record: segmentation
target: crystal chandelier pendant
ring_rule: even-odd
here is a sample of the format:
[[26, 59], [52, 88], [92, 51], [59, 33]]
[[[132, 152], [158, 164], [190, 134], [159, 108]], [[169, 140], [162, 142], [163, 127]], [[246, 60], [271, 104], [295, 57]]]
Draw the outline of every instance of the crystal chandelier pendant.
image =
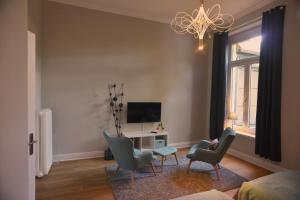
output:
[[234, 20], [233, 16], [228, 14], [221, 14], [221, 6], [218, 4], [216, 4], [209, 9], [205, 11], [204, 7], [203, 0], [200, 0], [200, 8], [194, 10], [191, 14], [184, 12], [178, 12], [174, 18], [171, 22], [171, 26], [174, 31], [179, 34], [192, 34], [195, 38], [199, 40], [198, 50], [202, 51], [204, 48], [203, 40], [206, 32], [223, 32], [228, 31], [233, 24]]

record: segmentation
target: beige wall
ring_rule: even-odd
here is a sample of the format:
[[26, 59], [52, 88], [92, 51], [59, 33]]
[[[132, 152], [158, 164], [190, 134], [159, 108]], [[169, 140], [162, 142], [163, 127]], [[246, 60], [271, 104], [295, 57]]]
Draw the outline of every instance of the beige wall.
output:
[[[286, 168], [300, 169], [300, 153], [299, 155], [300, 148], [299, 144], [300, 138], [300, 131], [299, 127], [300, 121], [299, 115], [300, 111], [300, 97], [299, 88], [300, 81], [299, 77], [300, 71], [299, 65], [300, 39], [299, 37], [300, 33], [300, 1], [296, 0], [285, 0], [287, 1], [282, 1], [286, 6], [285, 25], [284, 36], [282, 76], [282, 118], [281, 122], [282, 128], [281, 132], [282, 142], [282, 162], [277, 164]], [[254, 138], [241, 135], [238, 135], [233, 144], [232, 149], [245, 153], [251, 156], [255, 156], [254, 152], [255, 150], [255, 140]], [[263, 11], [268, 10], [276, 5], [278, 5], [282, 2], [279, 1], [268, 6], [237, 21], [237, 24], [253, 19], [260, 15]]]
[[[62, 154], [103, 150], [106, 146], [102, 136], [102, 131], [108, 128], [113, 131], [111, 113], [110, 115], [107, 99], [108, 92], [107, 83], [125, 83], [125, 101], [162, 101], [162, 118], [165, 125], [170, 134], [170, 142], [175, 143], [199, 140], [205, 132], [207, 110], [206, 106], [207, 78], [206, 55], [195, 52], [196, 43], [191, 36], [183, 36], [174, 34], [168, 25], [144, 20], [59, 4], [49, 1], [45, 6], [45, 11], [43, 27], [44, 37], [44, 51], [42, 76], [43, 102], [43, 107], [49, 107], [53, 110], [54, 154]], [[140, 125], [125, 125], [124, 130], [140, 130]]]
[[0, 156], [1, 160], [0, 169], [0, 199], [5, 199], [16, 200], [23, 199], [25, 200], [29, 198], [28, 178], [29, 166], [28, 168], [27, 121], [27, 61], [27, 1], [9, 0], [1, 0], [0, 3], [0, 60], [0, 121]]

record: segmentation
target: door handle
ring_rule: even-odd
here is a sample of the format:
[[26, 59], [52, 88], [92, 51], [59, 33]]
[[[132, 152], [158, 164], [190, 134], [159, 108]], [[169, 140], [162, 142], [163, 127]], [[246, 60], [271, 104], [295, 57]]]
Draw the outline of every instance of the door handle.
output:
[[34, 140], [34, 133], [30, 133], [29, 136], [29, 144], [28, 142], [29, 148], [29, 155], [33, 155], [34, 149], [34, 144], [37, 143], [37, 140]]
[[30, 142], [29, 141], [28, 145], [32, 145], [38, 142], [36, 141], [38, 140], [34, 140]]

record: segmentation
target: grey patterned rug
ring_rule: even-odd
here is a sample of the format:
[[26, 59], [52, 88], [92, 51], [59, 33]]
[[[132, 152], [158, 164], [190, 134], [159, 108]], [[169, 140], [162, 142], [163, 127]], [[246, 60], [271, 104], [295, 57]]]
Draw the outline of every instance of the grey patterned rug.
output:
[[200, 162], [193, 162], [190, 173], [187, 173], [187, 168], [189, 160], [184, 157], [179, 159], [179, 166], [177, 166], [174, 158], [167, 159], [164, 164], [164, 169], [161, 174], [160, 161], [155, 162], [156, 177], [152, 172], [150, 167], [142, 170], [135, 174], [135, 188], [131, 184], [130, 171], [122, 170], [122, 168], [116, 176], [113, 176], [117, 166], [115, 165], [106, 167], [106, 169], [108, 180], [111, 185], [114, 195], [117, 200], [163, 200], [200, 192], [215, 189], [222, 191], [227, 191], [239, 187], [246, 179], [221, 166], [220, 172], [221, 176], [220, 180], [217, 180], [216, 174], [212, 166], [206, 163]]

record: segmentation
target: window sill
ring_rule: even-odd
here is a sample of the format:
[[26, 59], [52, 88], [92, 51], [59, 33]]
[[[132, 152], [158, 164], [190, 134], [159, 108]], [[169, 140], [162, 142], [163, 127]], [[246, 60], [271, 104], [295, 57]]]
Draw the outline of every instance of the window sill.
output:
[[237, 130], [234, 130], [237, 134], [248, 137], [253, 138], [255, 138], [255, 135], [250, 133], [245, 132]]

